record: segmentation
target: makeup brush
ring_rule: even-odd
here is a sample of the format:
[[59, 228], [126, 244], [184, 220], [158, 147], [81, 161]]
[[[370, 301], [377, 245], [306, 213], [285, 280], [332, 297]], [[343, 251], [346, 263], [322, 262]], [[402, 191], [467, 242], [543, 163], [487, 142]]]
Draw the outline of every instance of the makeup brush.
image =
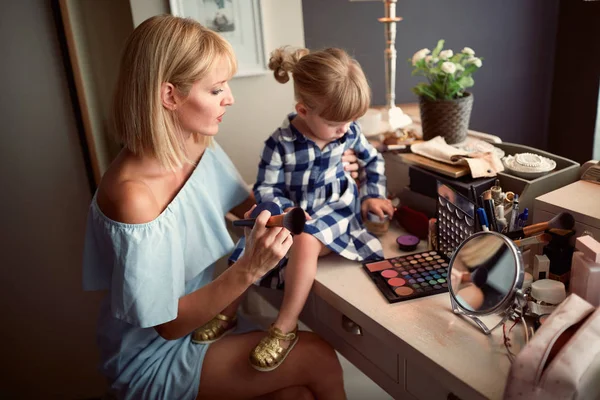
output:
[[527, 237], [549, 229], [565, 229], [569, 230], [573, 228], [575, 221], [573, 216], [569, 213], [561, 212], [549, 221], [530, 225], [514, 231], [509, 232], [505, 235], [512, 239], [518, 239], [523, 237]]
[[514, 240], [515, 245], [518, 247], [522, 247], [537, 244], [544, 244], [549, 243], [552, 238], [553, 237], [549, 234], [545, 233], [539, 235], [533, 236], [523, 239], [518, 240]]
[[487, 214], [487, 218], [489, 222], [489, 229], [493, 231], [498, 231], [498, 227], [495, 213], [495, 209], [494, 202], [492, 198], [492, 194], [490, 190], [486, 190], [488, 191], [483, 192], [483, 202], [485, 213]]
[[[302, 233], [306, 220], [305, 212], [299, 207], [295, 207], [286, 213], [272, 216], [267, 221], [266, 227], [284, 227], [294, 234], [298, 234]], [[240, 226], [253, 227], [257, 218], [250, 218], [248, 219], [242, 219], [233, 221], [233, 226]]]

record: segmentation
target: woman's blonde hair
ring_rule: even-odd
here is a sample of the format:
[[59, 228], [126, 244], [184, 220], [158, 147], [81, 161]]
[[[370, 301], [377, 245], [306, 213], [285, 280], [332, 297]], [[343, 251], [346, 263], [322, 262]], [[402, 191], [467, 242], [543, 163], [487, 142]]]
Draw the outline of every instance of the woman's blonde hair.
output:
[[186, 19], [169, 15], [162, 15], [147, 19], [134, 30], [127, 42], [122, 56], [113, 105], [113, 117], [117, 139], [122, 145], [135, 154], [148, 154], [157, 158], [164, 167], [171, 169], [177, 168], [190, 161], [186, 152], [181, 128], [174, 112], [163, 107], [161, 96], [161, 87], [163, 83], [168, 82], [174, 85], [180, 95], [184, 97], [188, 95], [193, 83], [201, 79], [223, 58], [228, 61], [231, 75], [235, 73], [237, 66], [235, 56], [229, 43], [219, 35], [191, 19]]
[[282, 84], [288, 82], [291, 74], [294, 81], [294, 88], [296, 100], [315, 110], [319, 116], [329, 121], [338, 122], [352, 121], [365, 114], [370, 104], [371, 91], [363, 71], [358, 62], [347, 54], [344, 50], [337, 48], [328, 48], [320, 51], [310, 52], [306, 49], [292, 49], [288, 47], [281, 47], [272, 52], [268, 67], [274, 71], [275, 79]]

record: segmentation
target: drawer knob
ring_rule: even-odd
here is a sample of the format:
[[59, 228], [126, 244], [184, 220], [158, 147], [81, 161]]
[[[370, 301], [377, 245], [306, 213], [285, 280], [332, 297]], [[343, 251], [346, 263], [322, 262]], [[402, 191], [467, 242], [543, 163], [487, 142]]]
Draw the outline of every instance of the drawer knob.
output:
[[362, 336], [362, 330], [360, 326], [350, 319], [344, 315], [342, 315], [342, 326], [345, 331], [353, 335]]

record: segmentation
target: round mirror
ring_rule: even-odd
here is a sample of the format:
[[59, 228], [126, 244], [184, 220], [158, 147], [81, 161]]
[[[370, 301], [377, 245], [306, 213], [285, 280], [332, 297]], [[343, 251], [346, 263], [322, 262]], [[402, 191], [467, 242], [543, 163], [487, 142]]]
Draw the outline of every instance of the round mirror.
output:
[[[454, 253], [449, 265], [450, 294], [454, 311], [463, 314], [473, 317], [505, 312], [512, 308], [517, 290], [521, 289], [524, 274], [522, 258], [518, 249], [510, 239], [496, 232], [480, 232], [471, 236], [460, 245]], [[489, 329], [481, 327], [489, 334]], [[481, 326], [480, 321], [476, 320], [477, 324]]]

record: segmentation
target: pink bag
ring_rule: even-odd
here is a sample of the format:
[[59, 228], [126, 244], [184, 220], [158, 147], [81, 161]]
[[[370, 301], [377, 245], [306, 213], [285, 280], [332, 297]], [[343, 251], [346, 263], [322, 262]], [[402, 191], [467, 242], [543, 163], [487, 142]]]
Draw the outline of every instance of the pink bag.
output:
[[503, 399], [541, 399], [545, 400], [562, 399], [600, 399], [600, 311], [575, 294], [570, 294], [546, 320], [529, 342], [519, 353], [512, 364]]

